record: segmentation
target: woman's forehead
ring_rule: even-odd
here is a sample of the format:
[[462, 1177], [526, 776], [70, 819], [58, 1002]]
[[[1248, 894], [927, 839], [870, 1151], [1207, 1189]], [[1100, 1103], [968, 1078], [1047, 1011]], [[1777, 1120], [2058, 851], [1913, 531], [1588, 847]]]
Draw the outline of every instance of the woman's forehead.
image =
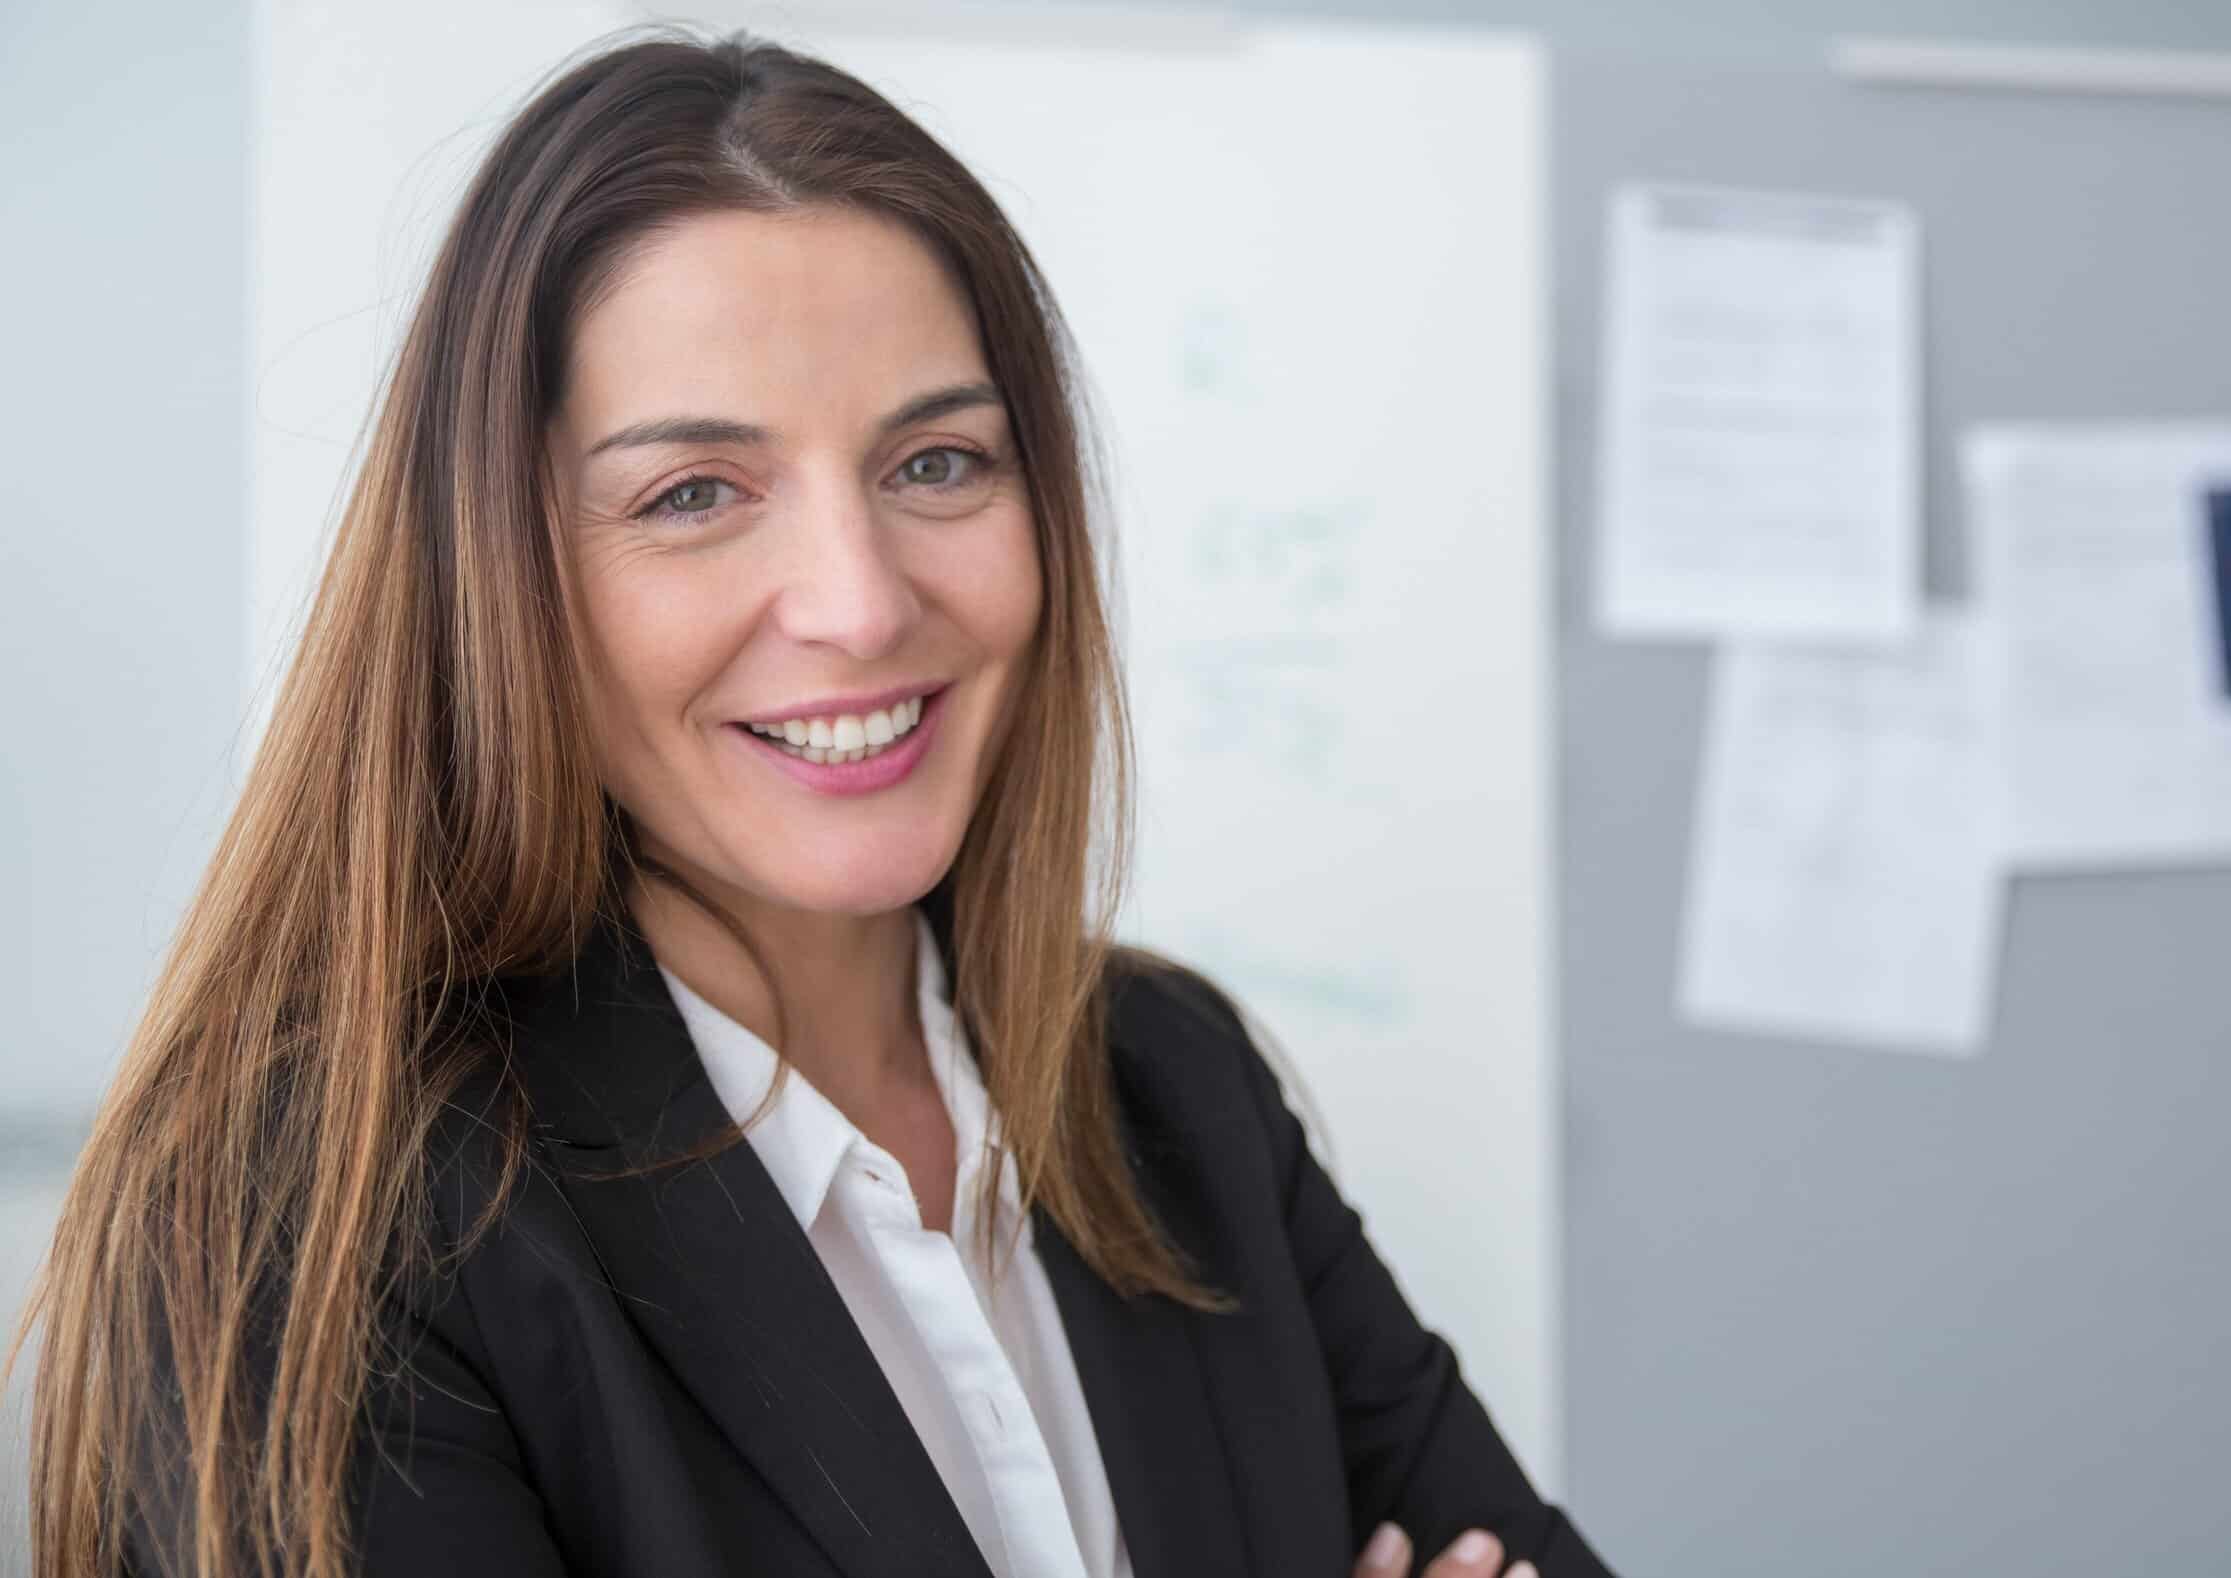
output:
[[773, 215], [736, 211], [694, 216], [640, 247], [610, 291], [577, 323], [568, 356], [567, 407], [582, 427], [654, 419], [677, 400], [779, 430], [785, 410], [881, 417], [895, 398], [927, 386], [984, 377], [973, 312], [939, 259], [923, 241], [899, 222], [853, 210], [824, 207]]

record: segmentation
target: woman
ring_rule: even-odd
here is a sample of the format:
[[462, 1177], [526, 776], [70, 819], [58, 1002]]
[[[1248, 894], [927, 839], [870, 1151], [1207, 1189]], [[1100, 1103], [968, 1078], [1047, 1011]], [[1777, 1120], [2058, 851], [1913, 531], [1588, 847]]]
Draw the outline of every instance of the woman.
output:
[[265, 743], [72, 1185], [41, 1298], [33, 1526], [40, 1573], [959, 1574], [1388, 1573], [1603, 1573], [1577, 1534], [1528, 1487], [1440, 1340], [1417, 1324], [1321, 1169], [1230, 1002], [1197, 974], [1107, 940], [1127, 828], [1126, 721], [1100, 598], [1062, 323], [1025, 250], [981, 187], [937, 143], [853, 78], [771, 46], [660, 34], [571, 68], [523, 110], [485, 161], [434, 264]]

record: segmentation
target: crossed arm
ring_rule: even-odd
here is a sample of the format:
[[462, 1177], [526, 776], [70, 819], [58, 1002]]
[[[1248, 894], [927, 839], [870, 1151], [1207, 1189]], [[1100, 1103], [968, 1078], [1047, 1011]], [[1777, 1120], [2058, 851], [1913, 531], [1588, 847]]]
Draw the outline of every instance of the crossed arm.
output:
[[[1462, 1578], [1507, 1572], [1517, 1578], [1571, 1578], [1614, 1578], [1559, 1509], [1542, 1501], [1462, 1377], [1448, 1342], [1420, 1324], [1363, 1232], [1361, 1221], [1317, 1161], [1271, 1070], [1227, 1002], [1220, 1004], [1247, 1049], [1246, 1073], [1271, 1138], [1293, 1258], [1302, 1280], [1335, 1398], [1358, 1551], [1357, 1578], [1403, 1578], [1414, 1550], [1439, 1553], [1423, 1578]], [[1390, 1523], [1396, 1531], [1392, 1545], [1370, 1543]], [[1463, 1543], [1471, 1530], [1486, 1535], [1486, 1545]]]

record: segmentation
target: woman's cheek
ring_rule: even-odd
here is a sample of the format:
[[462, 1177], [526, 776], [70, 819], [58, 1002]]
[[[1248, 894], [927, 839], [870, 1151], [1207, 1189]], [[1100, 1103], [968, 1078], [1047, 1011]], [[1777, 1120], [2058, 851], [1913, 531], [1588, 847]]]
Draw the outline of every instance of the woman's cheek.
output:
[[975, 606], [975, 621], [982, 638], [1001, 655], [1013, 655], [1026, 645], [1040, 618], [1044, 601], [1043, 576], [1036, 545], [1035, 531], [1027, 510], [1018, 509], [995, 523], [976, 540], [962, 583]]

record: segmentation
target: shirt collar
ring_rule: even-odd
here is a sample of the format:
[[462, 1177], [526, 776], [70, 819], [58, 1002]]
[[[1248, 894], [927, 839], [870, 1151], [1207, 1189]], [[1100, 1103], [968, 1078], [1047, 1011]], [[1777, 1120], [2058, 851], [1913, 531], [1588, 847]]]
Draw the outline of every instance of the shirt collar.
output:
[[[812, 1229], [848, 1152], [873, 1143], [809, 1081], [792, 1068], [773, 1106], [747, 1134], [800, 1227]], [[956, 1196], [974, 1188], [986, 1139], [996, 1144], [999, 1125], [951, 1004], [946, 974], [929, 923], [918, 906], [912, 910], [916, 932], [917, 1005], [931, 1069], [953, 1125], [956, 1144]], [[751, 1115], [773, 1082], [779, 1058], [768, 1042], [706, 1001], [661, 964], [660, 969], [712, 1085], [731, 1116], [739, 1122]], [[1009, 1168], [1003, 1168], [999, 1194], [1010, 1207], [1020, 1200]]]
[[[952, 1005], [943, 965], [930, 925], [917, 908], [918, 948], [918, 1007], [930, 1064], [954, 1128], [956, 1167], [956, 1216], [973, 1210], [982, 1166], [999, 1153], [1002, 1132], [975, 1058]], [[1020, 1197], [1013, 1166], [1002, 1166], [997, 1180], [999, 1200], [1007, 1211], [1019, 1213]]]

